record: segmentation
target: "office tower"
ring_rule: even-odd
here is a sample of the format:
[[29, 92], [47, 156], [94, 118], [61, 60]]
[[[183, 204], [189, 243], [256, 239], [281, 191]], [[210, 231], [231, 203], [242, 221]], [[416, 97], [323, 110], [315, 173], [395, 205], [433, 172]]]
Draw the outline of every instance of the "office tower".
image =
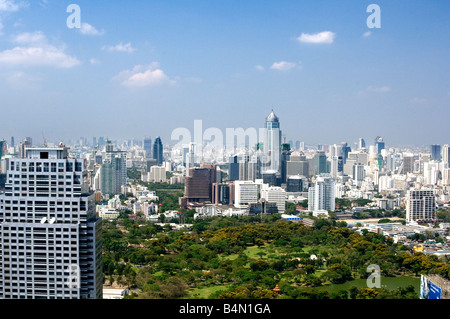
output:
[[314, 158], [313, 163], [314, 161], [314, 173], [315, 175], [319, 175], [323, 173], [327, 173], [328, 172], [327, 167], [327, 158], [324, 151], [319, 151], [315, 154]]
[[184, 197], [180, 197], [179, 202], [181, 207], [187, 207], [191, 203], [212, 202], [212, 184], [216, 183], [217, 169], [215, 165], [208, 165], [202, 164], [200, 168], [190, 168], [188, 174], [185, 179], [185, 184]]
[[442, 161], [449, 164], [450, 166], [450, 148], [448, 144], [445, 144], [442, 149]]
[[195, 143], [190, 143], [189, 148], [189, 152], [186, 157], [186, 176], [188, 176], [190, 171], [190, 168], [194, 168], [195, 166]]
[[285, 190], [278, 186], [271, 186], [267, 184], [263, 183], [260, 189], [260, 193], [261, 199], [263, 199], [268, 202], [272, 203], [276, 203], [278, 212], [281, 213], [285, 212], [286, 194]]
[[366, 147], [366, 144], [364, 139], [363, 138], [359, 138], [358, 145], [358, 149], [360, 150]]
[[233, 155], [235, 156], [230, 156], [229, 161], [228, 176], [228, 180], [230, 181], [234, 181], [239, 179], [239, 160], [237, 155]]
[[385, 143], [382, 137], [377, 136], [375, 139], [375, 144], [374, 142], [375, 149], [375, 153], [377, 154], [381, 154], [381, 150], [385, 149]]
[[151, 158], [152, 153], [152, 141], [150, 137], [145, 137], [143, 141], [143, 148], [145, 152], [145, 157], [147, 158]]
[[411, 154], [406, 154], [403, 156], [402, 165], [402, 172], [400, 172], [404, 174], [411, 173], [414, 171], [414, 156]]
[[0, 159], [7, 154], [7, 142], [4, 140], [0, 140]]
[[234, 206], [237, 208], [248, 208], [249, 204], [253, 203], [257, 203], [259, 199], [259, 185], [252, 181], [235, 181], [235, 199]]
[[330, 166], [330, 173], [333, 178], [337, 179], [338, 177], [343, 175], [343, 160], [342, 156], [332, 156]]
[[360, 164], [354, 164], [353, 167], [353, 172], [352, 176], [354, 181], [357, 186], [361, 186], [363, 179], [364, 181], [365, 175], [364, 165]]
[[345, 164], [349, 154], [351, 152], [351, 148], [346, 142], [342, 142], [341, 145], [341, 152], [343, 163]]
[[233, 205], [234, 199], [234, 183], [230, 182], [228, 183], [214, 183], [212, 184], [213, 192], [213, 203], [216, 205]]
[[98, 147], [97, 138], [95, 137], [93, 137], [92, 142], [92, 146], [93, 148], [97, 148]]
[[305, 156], [303, 154], [297, 155], [291, 154], [290, 159], [286, 164], [286, 175], [288, 179], [291, 176], [296, 175], [309, 176], [309, 163]]
[[420, 220], [434, 220], [436, 217], [436, 205], [435, 196], [433, 190], [427, 189], [423, 189], [419, 190], [409, 190], [407, 193], [406, 219], [409, 222]]
[[157, 160], [157, 165], [162, 165], [163, 161], [163, 145], [160, 137], [159, 136], [155, 139], [153, 147], [153, 152], [152, 157]]
[[301, 176], [295, 175], [288, 177], [286, 185], [286, 192], [303, 192], [305, 184], [308, 185], [308, 183], [306, 179]]
[[263, 173], [262, 172], [262, 177], [263, 183], [267, 184], [270, 186], [279, 186], [277, 182], [277, 175], [275, 171], [271, 171], [269, 170]]
[[13, 135], [11, 138], [11, 143], [10, 144], [12, 145], [10, 145], [13, 149], [15, 146], [15, 140]]
[[441, 146], [439, 145], [432, 145], [430, 146], [431, 160], [438, 161], [440, 161], [442, 159], [441, 152]]
[[103, 148], [104, 144], [105, 146], [105, 141], [104, 137], [99, 137], [98, 140], [98, 147], [99, 149]]
[[114, 151], [114, 147], [109, 140], [105, 145], [104, 156], [101, 168], [100, 169], [100, 189], [103, 195], [107, 195], [112, 196], [121, 193], [121, 188], [126, 185], [127, 174], [126, 161], [126, 152], [122, 151]]
[[25, 158], [26, 156], [26, 149], [32, 147], [32, 139], [31, 137], [27, 137], [20, 143], [19, 148], [19, 157], [21, 158]]
[[309, 187], [308, 194], [308, 210], [313, 212], [326, 210], [329, 211], [335, 211], [335, 181], [332, 177], [326, 176], [318, 176], [313, 187]]
[[85, 169], [83, 160], [68, 158], [68, 148], [61, 143], [57, 148], [28, 148], [27, 158], [14, 158], [9, 160], [8, 177], [5, 193], [0, 196], [0, 299], [54, 299], [58, 298], [71, 299], [102, 299], [102, 277], [101, 219], [96, 217], [94, 198], [93, 194], [87, 194], [88, 186], [83, 179]]
[[264, 139], [263, 143], [264, 153], [265, 159], [263, 163], [263, 171], [268, 170], [277, 171], [275, 172], [280, 173], [281, 141], [281, 133], [279, 119], [272, 110], [272, 111], [266, 119], [265, 122]]
[[295, 150], [299, 151], [300, 149], [301, 142], [298, 140], [295, 142]]
[[287, 179], [287, 163], [290, 159], [290, 157], [292, 153], [290, 148], [290, 144], [283, 143], [281, 146], [281, 157], [280, 170], [281, 180], [281, 184], [285, 184]]
[[185, 168], [187, 164], [187, 159], [189, 151], [189, 148], [185, 147], [182, 150], [182, 164]]

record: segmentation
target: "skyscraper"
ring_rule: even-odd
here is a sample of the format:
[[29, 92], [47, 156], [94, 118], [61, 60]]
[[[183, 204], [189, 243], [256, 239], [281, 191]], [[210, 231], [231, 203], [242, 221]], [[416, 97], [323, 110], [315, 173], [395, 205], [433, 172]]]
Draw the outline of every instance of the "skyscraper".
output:
[[309, 188], [308, 195], [308, 210], [313, 212], [326, 210], [329, 211], [335, 211], [335, 181], [332, 177], [326, 176], [319, 176], [316, 180], [313, 186]]
[[21, 158], [25, 158], [26, 156], [26, 148], [32, 147], [32, 139], [31, 137], [27, 137], [20, 143], [19, 148], [19, 157]]
[[153, 159], [156, 159], [157, 163], [157, 165], [162, 165], [163, 161], [163, 145], [160, 137], [159, 136], [155, 139], [153, 147]]
[[366, 144], [364, 139], [363, 138], [359, 138], [358, 145], [358, 149], [361, 149], [366, 147]]
[[322, 151], [318, 151], [315, 155], [313, 160], [314, 166], [314, 174], [317, 175], [328, 172], [327, 169], [327, 158], [324, 152]]
[[121, 187], [126, 185], [127, 172], [126, 163], [126, 152], [120, 151], [114, 151], [114, 147], [109, 140], [105, 145], [104, 156], [101, 168], [100, 169], [100, 189], [103, 195], [109, 194], [110, 196], [121, 193]]
[[407, 193], [406, 219], [408, 222], [420, 220], [435, 219], [436, 217], [436, 207], [435, 196], [433, 190], [427, 189], [423, 189], [419, 190], [409, 190]]
[[441, 156], [441, 146], [439, 145], [432, 145], [430, 146], [431, 160], [438, 161], [440, 161], [442, 157]]
[[152, 141], [150, 137], [145, 137], [143, 142], [143, 146], [145, 153], [146, 158], [150, 158], [151, 157], [152, 145]]
[[442, 149], [442, 161], [449, 164], [450, 166], [450, 148], [448, 144], [445, 144]]
[[375, 144], [374, 142], [375, 149], [375, 153], [377, 154], [381, 154], [381, 150], [385, 149], [385, 143], [382, 137], [377, 136], [375, 139]]
[[265, 159], [263, 165], [263, 172], [266, 170], [273, 170], [280, 173], [280, 167], [281, 163], [280, 159], [281, 155], [281, 133], [279, 119], [272, 110], [272, 112], [268, 116], [265, 121], [265, 125], [263, 146]]
[[[0, 299], [102, 299], [102, 294], [101, 219], [97, 218], [95, 212], [94, 195], [87, 194], [88, 188], [83, 179], [85, 167], [83, 160], [68, 158], [68, 148], [61, 144], [56, 148], [28, 148], [27, 157], [10, 159], [8, 165], [8, 177], [4, 194], [0, 195]], [[23, 187], [16, 187], [19, 183]]]

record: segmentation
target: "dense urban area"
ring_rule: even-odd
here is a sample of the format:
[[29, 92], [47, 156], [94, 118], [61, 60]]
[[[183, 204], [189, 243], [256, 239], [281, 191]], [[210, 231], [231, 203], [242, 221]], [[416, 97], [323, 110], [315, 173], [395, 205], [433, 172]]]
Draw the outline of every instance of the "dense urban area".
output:
[[[34, 298], [49, 298], [54, 291], [61, 291], [59, 297], [74, 295], [82, 298], [193, 299], [409, 299], [427, 298], [423, 287], [438, 286], [441, 299], [449, 298], [450, 260], [450, 212], [448, 204], [450, 186], [449, 145], [433, 145], [421, 147], [392, 147], [379, 136], [370, 143], [361, 138], [353, 144], [308, 145], [304, 142], [287, 140], [282, 133], [279, 119], [273, 111], [265, 119], [264, 134], [255, 145], [235, 145], [232, 150], [212, 148], [207, 142], [186, 144], [169, 141], [164, 144], [161, 137], [123, 140], [112, 140], [106, 137], [83, 138], [65, 143], [36, 142], [31, 139], [1, 141], [0, 214], [2, 248], [0, 282], [2, 298], [18, 298], [31, 293]], [[67, 274], [78, 274], [78, 285], [67, 285]]]

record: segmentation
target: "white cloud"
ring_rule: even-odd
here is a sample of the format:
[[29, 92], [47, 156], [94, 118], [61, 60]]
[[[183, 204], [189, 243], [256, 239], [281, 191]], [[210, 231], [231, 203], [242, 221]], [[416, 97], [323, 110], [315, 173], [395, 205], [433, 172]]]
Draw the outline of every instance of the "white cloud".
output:
[[0, 0], [0, 11], [10, 11], [8, 12], [18, 11], [20, 7], [20, 5], [15, 3], [15, 1], [13, 0]]
[[40, 31], [30, 33], [28, 32], [21, 33], [17, 35], [13, 38], [13, 42], [20, 44], [46, 44], [47, 40], [44, 34]]
[[81, 62], [77, 59], [65, 53], [64, 47], [56, 47], [49, 44], [45, 36], [42, 32], [38, 31], [39, 32], [17, 34], [12, 41], [20, 45], [13, 48], [14, 49], [5, 50], [0, 52], [0, 64], [9, 65], [36, 66], [51, 66], [63, 68], [70, 68], [80, 64]]
[[296, 65], [296, 63], [289, 62], [283, 61], [279, 61], [281, 62], [276, 62], [272, 64], [271, 69], [282, 71], [286, 71], [291, 69], [295, 67]]
[[333, 43], [336, 36], [336, 34], [330, 31], [324, 31], [322, 32], [313, 34], [309, 34], [303, 33], [296, 39], [299, 41], [303, 43]]
[[263, 71], [266, 69], [264, 67], [260, 65], [256, 65], [255, 68], [255, 69], [259, 71]]
[[114, 46], [105, 46], [102, 48], [103, 50], [119, 52], [124, 52], [131, 53], [135, 51], [136, 51], [136, 49], [132, 47], [130, 43], [125, 44], [121, 43], [118, 44]]
[[370, 86], [366, 89], [366, 91], [371, 92], [382, 93], [386, 93], [391, 91], [391, 88], [387, 86], [376, 87]]
[[85, 22], [81, 24], [80, 32], [85, 35], [94, 35], [92, 36], [102, 35], [105, 33], [104, 30], [99, 31], [93, 26]]
[[367, 37], [371, 36], [372, 32], [371, 34], [371, 31], [368, 31], [364, 33], [363, 36], [363, 37]]
[[124, 86], [131, 87], [142, 87], [163, 84], [174, 84], [176, 80], [171, 80], [164, 72], [159, 66], [159, 63], [155, 62], [148, 65], [138, 65], [134, 67], [130, 70], [126, 70], [119, 73], [113, 80], [118, 81]]

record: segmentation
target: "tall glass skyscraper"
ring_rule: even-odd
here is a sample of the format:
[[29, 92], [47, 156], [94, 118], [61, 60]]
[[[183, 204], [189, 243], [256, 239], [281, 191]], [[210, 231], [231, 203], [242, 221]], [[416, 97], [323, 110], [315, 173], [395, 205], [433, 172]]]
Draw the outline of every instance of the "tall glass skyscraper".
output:
[[163, 161], [163, 145], [160, 137], [158, 136], [155, 140], [153, 147], [153, 159], [156, 159], [157, 161], [157, 165], [162, 165]]
[[94, 195], [88, 193], [88, 185], [82, 180], [85, 168], [83, 160], [68, 157], [68, 148], [61, 144], [56, 148], [27, 148], [26, 158], [14, 158], [8, 160], [7, 180], [4, 193], [0, 195], [0, 299], [101, 299], [103, 278], [102, 272], [101, 219], [96, 217]]
[[281, 172], [281, 134], [279, 118], [275, 114], [272, 109], [272, 112], [268, 116], [265, 121], [264, 139], [263, 144], [264, 154], [265, 158], [263, 162], [263, 172], [268, 170], [277, 172], [279, 175]]

